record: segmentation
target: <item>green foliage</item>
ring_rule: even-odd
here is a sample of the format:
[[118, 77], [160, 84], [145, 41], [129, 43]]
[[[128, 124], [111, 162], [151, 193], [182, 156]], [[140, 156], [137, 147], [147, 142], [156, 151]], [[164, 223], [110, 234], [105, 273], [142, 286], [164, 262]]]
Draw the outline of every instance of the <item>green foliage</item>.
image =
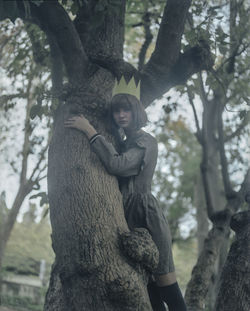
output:
[[193, 196], [194, 188], [199, 170], [199, 166], [201, 154], [200, 148], [195, 138], [190, 130], [187, 126], [184, 119], [180, 117], [179, 119], [172, 122], [168, 114], [161, 120], [161, 130], [157, 137], [158, 141], [161, 142], [158, 163], [158, 167], [156, 171], [154, 182], [154, 189], [160, 202], [160, 206], [165, 210], [174, 240], [181, 238], [179, 226], [183, 219], [193, 208]]
[[[190, 16], [186, 29], [185, 36], [185, 40], [190, 44], [197, 43], [204, 38], [204, 30], [209, 34], [206, 40], [209, 40], [211, 49], [215, 57], [215, 64], [213, 70], [200, 76], [194, 75], [188, 84], [191, 93], [197, 107], [204, 104], [204, 94], [202, 91], [202, 86], [205, 93], [205, 97], [211, 101], [215, 101], [224, 108], [223, 117], [225, 137], [234, 137], [225, 146], [229, 163], [229, 173], [233, 173], [237, 168], [238, 174], [240, 170], [246, 170], [248, 165], [246, 161], [247, 155], [247, 147], [245, 142], [249, 133], [246, 124], [249, 117], [250, 79], [249, 73], [250, 59], [250, 51], [249, 30], [250, 26], [249, 15], [249, 5], [243, 1], [236, 1], [234, 7], [230, 9], [229, 3], [222, 4], [219, 0], [211, 3], [207, 2], [193, 1], [191, 9], [192, 16]], [[184, 94], [186, 90], [182, 88], [181, 93]], [[236, 130], [242, 128], [241, 132]]]

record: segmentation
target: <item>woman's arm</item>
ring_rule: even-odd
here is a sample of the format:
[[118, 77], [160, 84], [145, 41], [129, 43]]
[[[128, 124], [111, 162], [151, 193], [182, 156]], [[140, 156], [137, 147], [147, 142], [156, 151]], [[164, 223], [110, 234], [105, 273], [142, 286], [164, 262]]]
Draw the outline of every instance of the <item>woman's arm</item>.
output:
[[92, 150], [96, 153], [108, 172], [109, 174], [113, 175], [126, 177], [138, 175], [141, 169], [143, 163], [144, 153], [144, 149], [138, 147], [134, 147], [123, 153], [119, 154], [115, 149], [112, 144], [108, 143], [102, 135], [98, 135], [95, 139], [91, 144]]
[[127, 152], [120, 154], [116, 151], [112, 144], [108, 143], [102, 135], [99, 135], [95, 129], [83, 115], [70, 117], [64, 124], [66, 128], [75, 128], [81, 131], [89, 138], [92, 148], [92, 150], [96, 153], [108, 172], [109, 174], [113, 175], [126, 177], [131, 176], [137, 175], [140, 171], [143, 160], [144, 154], [144, 149], [138, 147], [130, 148]]

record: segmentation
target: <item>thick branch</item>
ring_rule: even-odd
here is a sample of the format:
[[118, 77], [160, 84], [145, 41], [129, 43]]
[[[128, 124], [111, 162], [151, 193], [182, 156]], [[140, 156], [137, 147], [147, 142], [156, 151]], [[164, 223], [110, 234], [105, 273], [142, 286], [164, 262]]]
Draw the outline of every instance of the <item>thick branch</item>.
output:
[[190, 0], [168, 0], [165, 7], [161, 24], [156, 43], [155, 51], [153, 53], [147, 65], [147, 70], [154, 74], [158, 75], [164, 73], [164, 74], [175, 64], [177, 60], [179, 55], [181, 42], [181, 38], [183, 33], [186, 15], [190, 6], [191, 2]]
[[203, 142], [202, 146], [203, 150], [202, 161], [200, 165], [201, 174], [203, 182], [203, 185], [206, 203], [208, 215], [208, 216], [210, 220], [215, 210], [215, 206], [214, 206], [212, 198], [212, 194], [208, 176], [208, 167], [209, 165], [207, 151], [207, 144]]
[[78, 34], [70, 18], [66, 12], [60, 4], [56, 1], [46, 1], [38, 7], [32, 4], [32, 11], [39, 21], [41, 27], [49, 37], [52, 34], [57, 43], [62, 55], [69, 79], [72, 83], [72, 81], [78, 82], [83, 80], [85, 71], [88, 64], [88, 59], [86, 55], [82, 45]]
[[62, 90], [63, 86], [63, 70], [64, 66], [62, 54], [57, 42], [52, 34], [48, 33], [48, 39], [50, 46], [51, 66], [52, 91], [53, 97], [58, 97], [60, 94]]
[[143, 24], [145, 35], [145, 40], [141, 48], [139, 55], [138, 69], [139, 71], [142, 70], [143, 67], [145, 62], [146, 53], [152, 41], [153, 37], [153, 36], [150, 29], [150, 13], [146, 12], [143, 17]]
[[197, 114], [193, 100], [192, 92], [187, 84], [186, 88], [187, 86], [187, 91], [189, 102], [192, 108], [194, 116], [197, 132], [197, 135], [196, 135], [199, 142], [201, 143], [201, 131], [198, 118]]
[[102, 9], [98, 8], [102, 1], [92, 0], [94, 1], [82, 1], [82, 6], [78, 11], [76, 19], [74, 21], [75, 26], [87, 55], [94, 58], [101, 56], [102, 57], [122, 58], [123, 54], [125, 15], [125, 7], [126, 1], [124, 0], [108, 1], [106, 4], [102, 3]]
[[[27, 173], [28, 159], [30, 152], [30, 137], [32, 130], [30, 124], [30, 111], [33, 103], [33, 99], [29, 95], [27, 99], [26, 112], [25, 118], [24, 133], [24, 140], [22, 150], [22, 162], [20, 178], [20, 184], [24, 184], [26, 181]], [[28, 82], [27, 90], [27, 94], [31, 93], [32, 84], [33, 80], [31, 76]]]
[[221, 105], [222, 107], [218, 115], [218, 135], [219, 149], [221, 166], [222, 172], [222, 176], [224, 187], [225, 193], [227, 198], [231, 198], [231, 197], [234, 193], [234, 192], [231, 185], [228, 170], [228, 162], [226, 157], [225, 148], [225, 143], [223, 125], [222, 115], [223, 111], [223, 106]]
[[[213, 60], [211, 56], [209, 47], [206, 42], [200, 41], [200, 45], [187, 49], [184, 53], [180, 54], [178, 52], [178, 58], [175, 64], [173, 64], [169, 72], [167, 70], [160, 75], [156, 76], [154, 72], [149, 72], [147, 65], [145, 70], [141, 73], [142, 85], [142, 89], [141, 91], [143, 104], [147, 107], [152, 101], [166, 93], [170, 89], [176, 85], [185, 84], [188, 79], [195, 73], [203, 70], [207, 70], [211, 68], [213, 64]], [[164, 56], [167, 58], [167, 55]]]

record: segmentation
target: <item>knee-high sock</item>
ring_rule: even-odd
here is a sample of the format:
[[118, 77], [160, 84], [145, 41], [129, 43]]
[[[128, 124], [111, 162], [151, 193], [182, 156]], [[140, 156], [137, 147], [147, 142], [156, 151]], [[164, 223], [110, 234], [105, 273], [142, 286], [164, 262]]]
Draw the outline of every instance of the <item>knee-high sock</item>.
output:
[[152, 282], [147, 285], [148, 293], [150, 300], [153, 311], [166, 311], [166, 307], [165, 307], [163, 302], [159, 291], [159, 287], [157, 286], [155, 282]]
[[159, 289], [162, 300], [166, 302], [170, 311], [187, 311], [186, 305], [183, 297], [177, 282], [168, 286], [160, 287], [159, 288]]

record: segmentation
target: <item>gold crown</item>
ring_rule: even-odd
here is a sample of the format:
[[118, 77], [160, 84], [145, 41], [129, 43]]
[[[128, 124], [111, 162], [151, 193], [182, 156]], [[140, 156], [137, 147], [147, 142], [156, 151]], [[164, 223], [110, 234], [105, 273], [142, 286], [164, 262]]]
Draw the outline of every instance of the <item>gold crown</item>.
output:
[[112, 97], [113, 97], [117, 94], [129, 94], [135, 96], [139, 101], [140, 99], [140, 80], [137, 86], [136, 85], [134, 77], [131, 78], [129, 82], [130, 83], [127, 83], [123, 75], [119, 82], [115, 81], [115, 85], [112, 92]]

